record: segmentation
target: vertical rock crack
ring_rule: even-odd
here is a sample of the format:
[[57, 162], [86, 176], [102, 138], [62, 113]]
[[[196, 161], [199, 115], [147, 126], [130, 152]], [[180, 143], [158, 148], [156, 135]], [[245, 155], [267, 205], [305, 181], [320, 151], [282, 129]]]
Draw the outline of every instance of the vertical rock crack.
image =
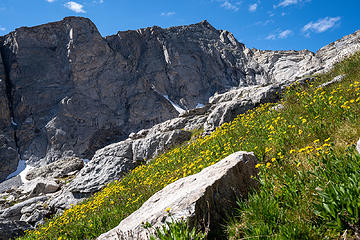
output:
[[14, 120], [14, 112], [13, 95], [14, 89], [10, 79], [10, 60], [9, 56], [7, 56], [3, 41], [3, 39], [0, 39], [0, 54], [2, 61], [5, 73], [5, 82], [6, 94], [8, 102], [8, 106], [10, 115], [11, 122], [9, 123], [11, 124], [14, 131], [13, 137], [16, 147], [16, 149], [19, 155], [19, 147], [16, 130], [17, 130], [17, 125]]

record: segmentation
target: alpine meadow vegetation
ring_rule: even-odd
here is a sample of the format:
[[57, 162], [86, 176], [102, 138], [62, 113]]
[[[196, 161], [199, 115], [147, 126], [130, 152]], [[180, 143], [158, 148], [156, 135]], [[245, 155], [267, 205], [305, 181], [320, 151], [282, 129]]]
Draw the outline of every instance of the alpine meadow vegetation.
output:
[[[285, 91], [280, 102], [263, 104], [239, 116], [230, 123], [225, 123], [208, 136], [195, 138], [186, 144], [173, 149], [152, 160], [149, 164], [139, 166], [123, 178], [111, 183], [87, 200], [48, 220], [36, 229], [27, 232], [21, 239], [93, 239], [118, 225], [120, 221], [136, 210], [150, 197], [165, 186], [183, 177], [194, 174], [237, 151], [245, 151], [254, 152], [258, 159], [259, 177], [260, 188], [249, 195], [248, 200], [239, 200], [238, 205], [222, 230], [225, 237], [231, 239], [336, 239], [346, 235], [349, 239], [359, 237], [360, 223], [359, 219], [360, 201], [360, 157], [353, 146], [360, 137], [360, 52], [335, 65], [330, 72], [316, 76], [316, 80], [305, 84], [294, 84]], [[182, 231], [193, 233], [195, 237], [202, 235], [184, 227], [185, 223], [170, 226], [175, 232]], [[317, 86], [343, 74], [343, 80], [323, 88]], [[273, 108], [281, 103], [282, 108]]]

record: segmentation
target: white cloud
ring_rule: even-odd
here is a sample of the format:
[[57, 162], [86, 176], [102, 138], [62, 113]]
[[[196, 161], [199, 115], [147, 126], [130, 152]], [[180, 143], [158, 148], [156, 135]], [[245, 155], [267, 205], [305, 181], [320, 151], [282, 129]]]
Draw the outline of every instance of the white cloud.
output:
[[6, 31], [6, 28], [0, 26], [0, 31]]
[[274, 34], [269, 34], [266, 38], [266, 40], [275, 40], [276, 39], [276, 35]]
[[256, 11], [258, 6], [258, 4], [256, 3], [249, 5], [249, 11], [252, 12]]
[[164, 12], [160, 14], [162, 15], [160, 16], [171, 16], [176, 14], [176, 12], [165, 12], [167, 13]]
[[56, 0], [45, 0], [50, 3], [51, 3], [55, 1]]
[[268, 19], [264, 21], [258, 21], [254, 24], [256, 25], [259, 26], [266, 26], [272, 23], [274, 23], [274, 20], [270, 19]]
[[99, 0], [100, 5], [101, 4], [104, 3], [104, 0]]
[[[221, 6], [222, 7], [229, 10], [238, 11], [239, 9], [238, 7], [231, 3], [227, 0], [225, 0]], [[238, 5], [242, 3], [240, 2], [239, 2], [235, 4], [237, 4]]]
[[285, 39], [289, 37], [293, 32], [289, 29], [287, 29], [283, 31], [279, 31], [278, 33], [274, 34], [270, 34], [264, 39], [268, 40]]
[[287, 38], [292, 32], [292, 31], [288, 29], [286, 30], [285, 30], [279, 33], [278, 38], [283, 39]]
[[274, 8], [281, 7], [286, 7], [292, 5], [294, 5], [305, 2], [309, 2], [312, 0], [281, 0], [279, 4], [275, 5], [273, 5]]
[[309, 31], [313, 31], [319, 33], [324, 32], [333, 27], [334, 27], [337, 22], [340, 21], [341, 17], [337, 17], [329, 18], [331, 17], [327, 17], [320, 19], [316, 22], [312, 22], [312, 21], [305, 25], [302, 30], [304, 32]]
[[277, 6], [278, 7], [286, 7], [290, 5], [293, 5], [298, 3], [298, 0], [284, 0], [280, 2]]
[[80, 4], [76, 2], [71, 1], [66, 3], [65, 2], [64, 6], [69, 9], [77, 13], [85, 13], [87, 12], [83, 9], [83, 5]]

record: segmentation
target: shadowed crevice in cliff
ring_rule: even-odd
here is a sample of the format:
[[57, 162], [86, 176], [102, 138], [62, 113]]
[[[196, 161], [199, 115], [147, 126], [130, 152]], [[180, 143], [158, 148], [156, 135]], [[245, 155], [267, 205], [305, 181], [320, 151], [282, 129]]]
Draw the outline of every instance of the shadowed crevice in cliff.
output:
[[4, 38], [0, 36], [0, 55], [1, 59], [0, 64], [2, 65], [0, 69], [0, 77], [4, 81], [1, 85], [1, 89], [2, 93], [0, 97], [2, 102], [1, 107], [0, 125], [2, 129], [2, 133], [0, 137], [0, 142], [6, 146], [0, 149], [0, 158], [3, 172], [0, 172], [0, 182], [4, 180], [8, 174], [12, 173], [17, 169], [18, 161], [19, 161], [18, 154], [18, 144], [17, 140], [16, 129], [17, 125], [14, 121], [13, 100], [13, 87], [10, 80], [10, 75], [9, 68], [10, 64], [9, 57], [9, 52], [3, 47]]
[[[10, 60], [9, 53], [5, 48], [3, 45], [3, 39], [1, 39], [0, 42], [0, 53], [3, 65], [5, 72], [6, 93], [7, 93], [8, 104], [9, 108], [10, 116], [12, 120], [14, 119], [13, 102], [13, 89], [14, 91], [12, 84], [10, 80]], [[16, 137], [15, 140], [16, 142]]]

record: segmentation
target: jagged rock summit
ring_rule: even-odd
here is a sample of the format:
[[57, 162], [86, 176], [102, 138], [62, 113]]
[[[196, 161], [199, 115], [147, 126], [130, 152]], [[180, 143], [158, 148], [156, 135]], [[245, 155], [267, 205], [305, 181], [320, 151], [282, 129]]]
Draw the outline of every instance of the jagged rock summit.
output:
[[[71, 156], [90, 159], [97, 149], [126, 138], [131, 132], [150, 127], [155, 124], [176, 117], [181, 109], [195, 108], [197, 104], [204, 104], [211, 95], [218, 91], [224, 91], [230, 88], [252, 84], [266, 83], [270, 81], [263, 73], [258, 65], [246, 56], [247, 49], [233, 37], [231, 33], [217, 30], [205, 21], [197, 24], [166, 29], [155, 27], [123, 32], [103, 38], [89, 18], [69, 17], [62, 21], [29, 28], [24, 26], [0, 38], [1, 53], [4, 69], [1, 79], [6, 82], [1, 95], [6, 101], [2, 101], [2, 112], [4, 135], [8, 148], [17, 146], [20, 158], [33, 166], [44, 165]], [[1, 171], [0, 180], [4, 180], [8, 174], [16, 169], [18, 156], [10, 151], [6, 154], [2, 154], [0, 162], [10, 162]]]

